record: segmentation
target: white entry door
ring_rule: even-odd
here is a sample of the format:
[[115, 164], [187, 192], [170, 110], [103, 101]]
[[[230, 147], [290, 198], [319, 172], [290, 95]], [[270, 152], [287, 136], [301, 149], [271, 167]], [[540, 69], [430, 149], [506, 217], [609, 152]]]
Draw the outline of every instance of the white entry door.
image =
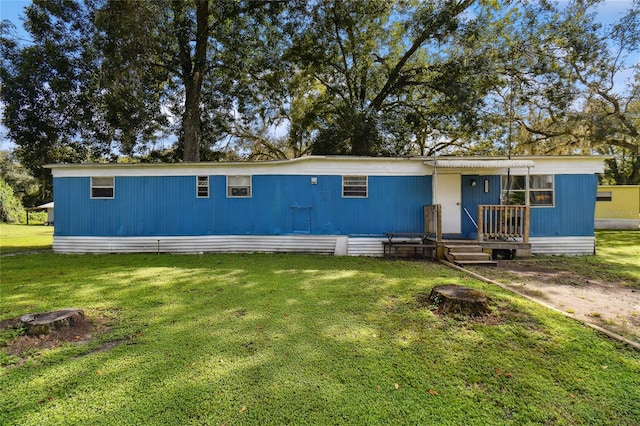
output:
[[442, 232], [445, 234], [457, 234], [461, 233], [461, 174], [435, 174], [435, 198], [434, 203], [442, 206]]

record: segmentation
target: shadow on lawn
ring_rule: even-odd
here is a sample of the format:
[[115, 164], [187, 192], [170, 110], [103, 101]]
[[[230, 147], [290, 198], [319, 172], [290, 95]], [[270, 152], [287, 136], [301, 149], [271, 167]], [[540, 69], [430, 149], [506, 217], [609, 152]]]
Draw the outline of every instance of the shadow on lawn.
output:
[[[508, 305], [511, 316], [497, 326], [439, 318], [415, 302], [414, 296], [444, 282], [469, 284], [485, 290], [490, 288], [437, 264], [387, 261], [376, 259], [278, 255], [215, 255], [193, 256], [148, 255], [60, 256], [47, 254], [23, 259], [11, 259], [2, 267], [10, 298], [0, 303], [4, 313], [30, 305], [46, 311], [58, 303], [84, 307], [87, 314], [108, 310], [117, 316], [117, 326], [101, 340], [124, 342], [108, 351], [90, 352], [100, 345], [70, 352], [34, 354], [34, 362], [12, 370], [0, 378], [0, 384], [15, 383], [6, 393], [7, 423], [62, 419], [87, 423], [154, 424], [377, 423], [436, 424], [444, 418], [453, 423], [509, 421], [516, 423], [601, 419], [603, 413], [621, 418], [630, 410], [640, 410], [629, 389], [640, 383], [628, 377], [623, 358], [593, 334], [551, 312], [541, 316], [537, 307], [495, 287], [490, 292], [496, 302]], [[595, 401], [599, 391], [590, 387], [594, 385], [615, 389], [616, 409]], [[605, 363], [609, 371], [595, 369]]]

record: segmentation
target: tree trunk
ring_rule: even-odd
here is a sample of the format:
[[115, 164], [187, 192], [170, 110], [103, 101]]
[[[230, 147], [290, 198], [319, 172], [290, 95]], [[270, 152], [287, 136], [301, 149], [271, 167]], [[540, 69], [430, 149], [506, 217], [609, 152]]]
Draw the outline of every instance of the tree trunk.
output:
[[200, 162], [201, 131], [200, 133], [200, 94], [198, 89], [194, 87], [194, 83], [190, 82], [186, 85], [185, 111], [183, 118], [184, 142], [183, 162]]
[[450, 284], [448, 285], [440, 285], [433, 288], [429, 297], [429, 301], [438, 307], [438, 314], [455, 314], [467, 316], [481, 316], [490, 312], [487, 295], [483, 292], [473, 289], [456, 285]]
[[53, 329], [57, 329], [71, 325], [75, 322], [84, 318], [84, 313], [82, 309], [76, 308], [69, 308], [60, 310], [34, 314], [29, 314], [21, 316], [18, 323], [19, 326], [26, 327], [26, 331], [28, 335], [37, 335], [48, 334]]
[[[185, 72], [185, 68], [183, 65], [183, 77], [185, 85], [186, 94], [185, 101], [185, 110], [183, 118], [184, 140], [184, 146], [183, 161], [188, 162], [200, 162], [201, 137], [200, 120], [200, 107], [202, 84], [207, 63], [208, 28], [209, 8], [209, 0], [196, 0], [196, 37], [195, 52], [192, 66], [190, 72]], [[187, 46], [181, 46], [181, 50], [186, 51], [191, 47]], [[186, 40], [187, 43], [191, 42]]]

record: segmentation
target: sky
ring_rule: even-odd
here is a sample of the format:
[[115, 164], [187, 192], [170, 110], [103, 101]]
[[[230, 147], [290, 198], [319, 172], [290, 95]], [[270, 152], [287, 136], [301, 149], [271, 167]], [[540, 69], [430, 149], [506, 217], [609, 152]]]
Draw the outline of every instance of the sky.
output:
[[[23, 24], [24, 8], [30, 4], [31, 0], [0, 0], [0, 20], [8, 20], [16, 26], [18, 36], [28, 40], [28, 35], [23, 29]], [[598, 17], [600, 22], [604, 24], [615, 22], [633, 2], [633, 0], [607, 0], [598, 8]], [[0, 125], [0, 150], [7, 150], [12, 148], [13, 144], [5, 138], [6, 128]], [[640, 53], [638, 53], [635, 58], [631, 58], [632, 62], [640, 63]], [[2, 106], [0, 103], [0, 115], [2, 112]], [[562, 4], [563, 0], [558, 3]]]

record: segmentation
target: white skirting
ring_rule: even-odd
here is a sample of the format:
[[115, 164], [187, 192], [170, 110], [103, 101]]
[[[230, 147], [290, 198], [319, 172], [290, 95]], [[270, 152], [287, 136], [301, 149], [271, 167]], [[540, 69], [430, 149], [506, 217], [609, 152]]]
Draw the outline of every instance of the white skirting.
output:
[[[275, 253], [279, 252], [290, 253], [304, 253], [383, 257], [383, 242], [386, 238], [333, 236], [299, 235], [275, 236], [217, 235], [215, 236], [170, 236], [146, 237], [100, 237], [78, 236], [54, 236], [53, 249], [56, 253], [195, 253], [217, 252], [242, 253], [260, 252]], [[595, 237], [583, 237], [530, 237], [532, 254], [556, 255], [589, 255], [595, 252]]]
[[230, 252], [266, 252], [271, 253], [280, 252], [326, 254], [363, 256], [383, 256], [382, 238], [367, 238], [338, 236], [295, 235], [277, 236], [217, 235], [215, 236], [169, 236], [147, 237], [101, 237], [79, 236], [54, 236], [53, 249], [56, 253], [181, 253]]
[[570, 237], [532, 237], [529, 239], [532, 254], [551, 255], [591, 255], [595, 253], [595, 236], [572, 236]]

